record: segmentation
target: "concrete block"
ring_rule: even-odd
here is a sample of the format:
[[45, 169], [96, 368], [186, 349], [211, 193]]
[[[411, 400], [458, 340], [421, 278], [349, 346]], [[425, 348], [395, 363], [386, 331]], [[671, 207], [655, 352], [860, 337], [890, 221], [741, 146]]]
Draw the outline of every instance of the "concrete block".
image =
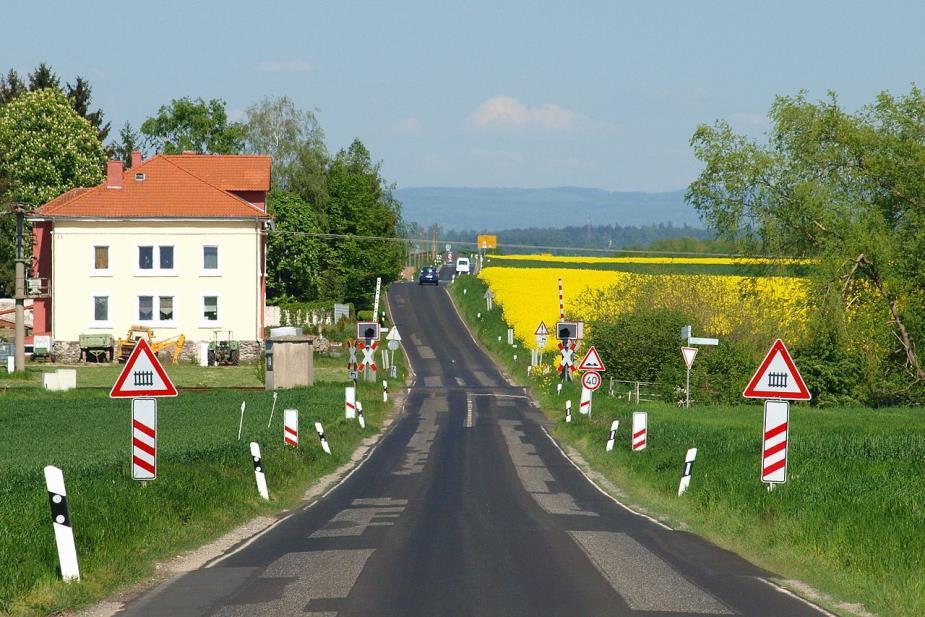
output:
[[298, 327], [288, 326], [286, 327], [282, 327], [272, 328], [270, 331], [270, 337], [274, 338], [286, 336], [302, 336], [303, 332], [302, 328]]
[[58, 386], [60, 390], [65, 391], [77, 388], [77, 373], [76, 369], [58, 369], [56, 372], [58, 376]]
[[47, 390], [54, 391], [60, 391], [59, 382], [59, 375], [56, 373], [47, 372], [43, 374], [43, 388]]

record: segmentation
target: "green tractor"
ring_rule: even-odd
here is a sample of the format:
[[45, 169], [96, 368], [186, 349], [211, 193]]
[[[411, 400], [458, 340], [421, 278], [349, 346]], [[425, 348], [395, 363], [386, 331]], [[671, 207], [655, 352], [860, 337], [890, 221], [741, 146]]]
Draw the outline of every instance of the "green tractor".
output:
[[211, 366], [218, 366], [239, 365], [239, 342], [233, 339], [233, 331], [215, 331], [213, 334], [213, 341], [209, 343], [208, 352], [208, 364]]

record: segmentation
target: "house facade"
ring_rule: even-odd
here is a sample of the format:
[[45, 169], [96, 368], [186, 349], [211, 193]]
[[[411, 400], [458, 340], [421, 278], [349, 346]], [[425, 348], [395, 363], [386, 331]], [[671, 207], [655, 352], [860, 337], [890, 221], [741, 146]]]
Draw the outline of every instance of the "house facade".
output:
[[109, 161], [106, 180], [97, 187], [73, 189], [39, 208], [34, 215], [34, 275], [48, 290], [48, 296], [34, 300], [34, 334], [52, 336], [56, 355], [65, 361], [78, 359], [80, 334], [107, 334], [123, 339], [132, 326], [152, 328], [158, 341], [181, 335], [186, 337], [185, 357], [197, 357], [200, 342], [213, 340], [216, 330], [240, 342], [241, 359], [256, 359], [262, 346], [265, 299], [266, 232], [271, 219], [266, 211], [266, 194], [270, 187], [270, 157], [233, 155], [157, 155], [144, 161], [136, 153], [131, 169], [123, 170], [121, 162]]

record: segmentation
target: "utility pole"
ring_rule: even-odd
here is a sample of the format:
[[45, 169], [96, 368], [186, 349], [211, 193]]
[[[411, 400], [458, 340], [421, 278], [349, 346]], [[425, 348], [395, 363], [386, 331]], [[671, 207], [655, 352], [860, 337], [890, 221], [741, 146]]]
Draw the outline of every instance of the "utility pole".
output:
[[25, 371], [25, 325], [24, 316], [26, 291], [25, 286], [25, 263], [23, 247], [24, 219], [24, 208], [23, 204], [13, 203], [13, 210], [16, 216], [16, 248], [15, 271], [15, 329], [14, 334], [15, 356], [15, 372]]

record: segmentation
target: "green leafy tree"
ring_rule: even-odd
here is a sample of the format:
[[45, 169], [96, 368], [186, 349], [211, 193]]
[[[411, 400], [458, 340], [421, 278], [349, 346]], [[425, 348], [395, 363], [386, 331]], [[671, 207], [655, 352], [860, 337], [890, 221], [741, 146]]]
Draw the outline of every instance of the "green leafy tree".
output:
[[131, 167], [132, 155], [133, 151], [141, 149], [140, 145], [141, 137], [133, 128], [130, 123], [126, 122], [120, 131], [118, 141], [115, 141], [110, 144], [110, 149], [114, 157], [122, 161], [126, 169]]
[[268, 269], [267, 296], [277, 302], [293, 300], [317, 300], [320, 281], [323, 276], [322, 257], [325, 243], [317, 237], [305, 234], [317, 234], [322, 232], [318, 213], [297, 194], [283, 191], [272, 191], [268, 197], [268, 211], [274, 218], [276, 231], [269, 236], [267, 250]]
[[[695, 154], [705, 168], [689, 188], [687, 198], [724, 239], [732, 241], [747, 252], [815, 258], [817, 264], [812, 293], [818, 306], [827, 306], [826, 298], [836, 297], [841, 311], [832, 313], [832, 318], [850, 319], [857, 329], [868, 323], [873, 329], [854, 332], [865, 352], [883, 355], [884, 362], [879, 372], [901, 371], [908, 383], [925, 381], [925, 369], [919, 355], [925, 340], [925, 95], [914, 86], [907, 95], [896, 97], [886, 92], [854, 114], [842, 110], [835, 95], [814, 103], [802, 95], [776, 98], [769, 114], [773, 124], [766, 144], [736, 135], [725, 121], [698, 127], [691, 141]], [[883, 335], [874, 329], [881, 323], [889, 323], [889, 332]]]
[[39, 205], [74, 187], [95, 185], [101, 181], [106, 156], [93, 127], [72, 109], [68, 100], [61, 92], [51, 89], [43, 89], [21, 95], [0, 109], [0, 164], [9, 182], [9, 195], [12, 200], [35, 206]]
[[246, 110], [246, 118], [243, 124], [244, 132], [245, 152], [270, 155], [272, 159], [272, 174], [274, 185], [284, 189], [292, 187], [292, 174], [298, 173], [300, 160], [305, 155], [310, 156], [319, 152], [326, 155], [323, 142], [323, 133], [313, 112], [299, 109], [288, 97], [266, 98]]
[[380, 175], [380, 164], [372, 162], [369, 151], [359, 140], [355, 140], [348, 149], [340, 151], [330, 165], [328, 173], [328, 202], [323, 206], [329, 233], [347, 235], [331, 241], [331, 249], [326, 252], [325, 276], [321, 290], [323, 299], [342, 299], [357, 305], [371, 305], [375, 287], [375, 279], [381, 276], [386, 282], [396, 278], [403, 262], [404, 254], [403, 244], [395, 241], [383, 240], [354, 239], [349, 236], [371, 236], [383, 238], [398, 237], [400, 220], [400, 205], [392, 195], [391, 188]]
[[140, 128], [147, 147], [159, 153], [178, 154], [184, 151], [192, 151], [197, 153], [230, 154], [240, 153], [244, 146], [244, 126], [228, 121], [224, 100], [212, 99], [207, 102], [200, 98], [195, 100], [181, 98], [172, 100], [170, 104], [160, 107], [156, 115], [144, 121]]

